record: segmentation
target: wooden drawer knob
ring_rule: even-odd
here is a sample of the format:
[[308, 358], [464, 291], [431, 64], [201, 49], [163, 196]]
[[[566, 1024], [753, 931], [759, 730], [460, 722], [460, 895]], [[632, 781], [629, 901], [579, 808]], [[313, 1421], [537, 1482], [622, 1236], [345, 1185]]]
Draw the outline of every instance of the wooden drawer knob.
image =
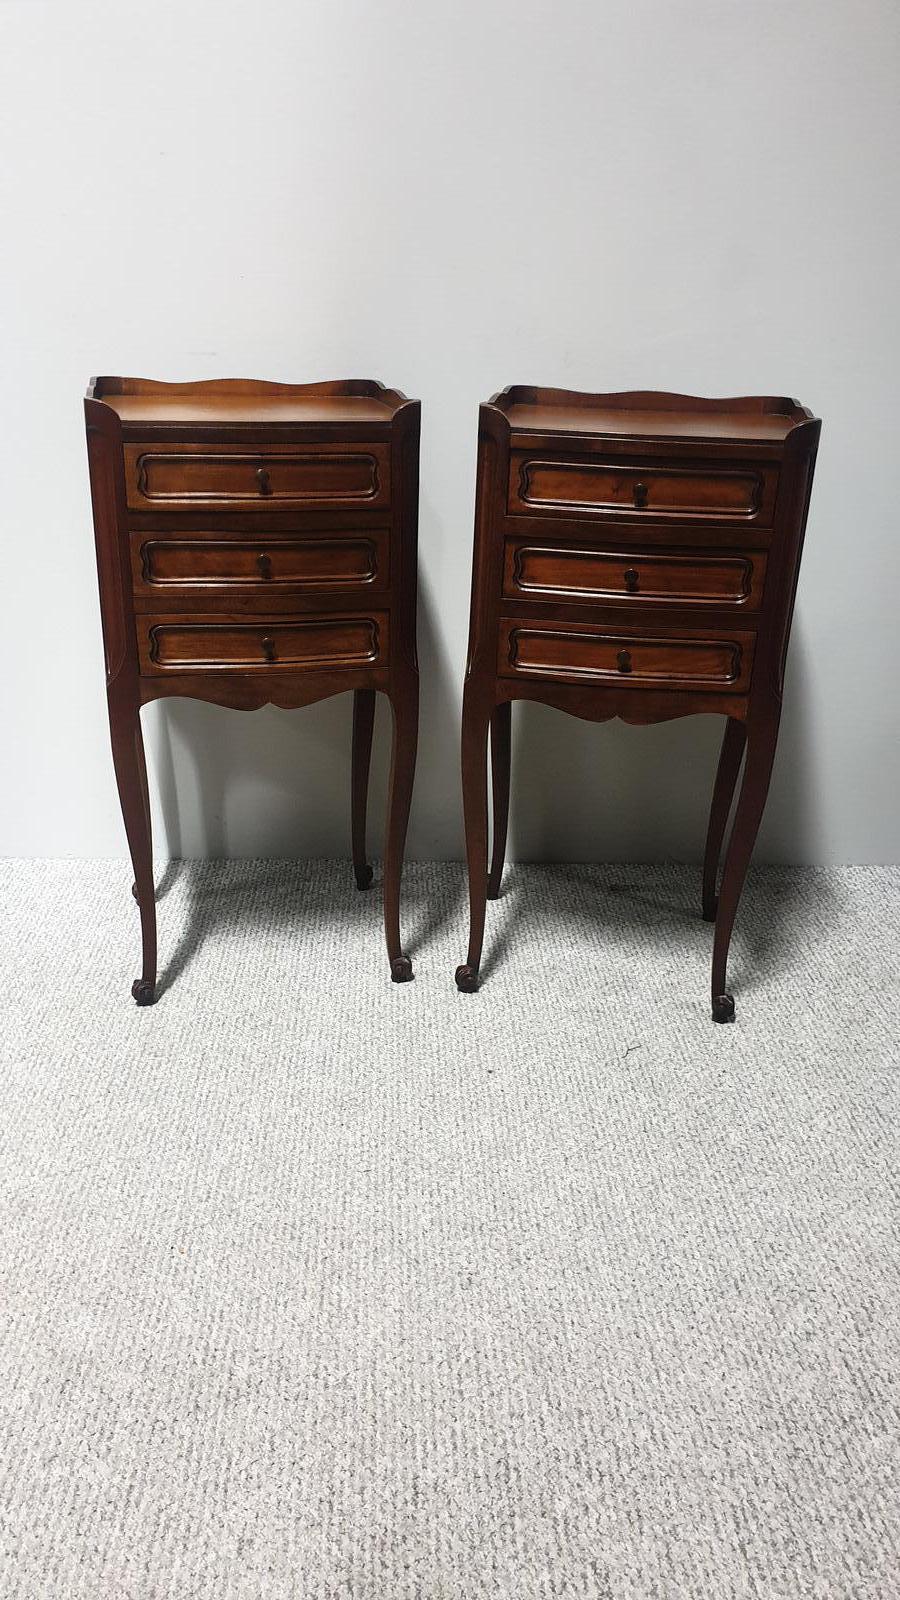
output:
[[269, 580], [272, 576], [272, 566], [271, 557], [266, 553], [261, 553], [257, 555], [257, 564], [260, 576], [263, 580]]
[[617, 665], [620, 672], [624, 674], [629, 674], [632, 670], [632, 660], [630, 651], [626, 649], [618, 651], [617, 658]]
[[268, 470], [263, 467], [259, 467], [256, 474], [260, 495], [269, 495], [271, 491], [270, 479]]
[[639, 574], [636, 569], [630, 568], [625, 570], [624, 575], [624, 581], [627, 592], [632, 593], [637, 593], [639, 589]]
[[275, 641], [269, 636], [264, 636], [261, 641], [262, 649], [267, 662], [274, 662], [276, 658], [276, 652]]
[[648, 490], [647, 485], [641, 482], [636, 482], [633, 486], [633, 497], [635, 508], [646, 508], [648, 497]]

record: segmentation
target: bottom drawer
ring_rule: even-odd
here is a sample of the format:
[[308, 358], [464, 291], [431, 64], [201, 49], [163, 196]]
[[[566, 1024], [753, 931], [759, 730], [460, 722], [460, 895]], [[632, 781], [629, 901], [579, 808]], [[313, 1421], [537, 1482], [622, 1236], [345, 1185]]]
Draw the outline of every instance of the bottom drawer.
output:
[[196, 618], [145, 616], [138, 618], [140, 666], [143, 674], [155, 675], [176, 671], [203, 671], [314, 670], [386, 665], [388, 657], [388, 615], [381, 613], [345, 616], [320, 616], [288, 621], [283, 618], [231, 621], [220, 617]]
[[743, 692], [748, 690], [755, 635], [746, 631], [714, 636], [700, 631], [676, 630], [665, 636], [645, 636], [612, 630], [505, 619], [500, 622], [498, 673], [508, 677], [526, 675], [571, 681], [617, 682], [657, 688], [704, 688]]

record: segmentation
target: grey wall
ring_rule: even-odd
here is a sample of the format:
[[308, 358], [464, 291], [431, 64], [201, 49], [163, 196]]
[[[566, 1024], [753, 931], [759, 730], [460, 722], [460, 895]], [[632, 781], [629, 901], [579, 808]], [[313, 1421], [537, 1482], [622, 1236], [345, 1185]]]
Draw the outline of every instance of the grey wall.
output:
[[[92, 372], [180, 378], [239, 374], [289, 379], [374, 375], [423, 399], [420, 592], [423, 731], [410, 848], [419, 857], [459, 855], [458, 720], [468, 609], [477, 402], [510, 380], [601, 389], [657, 387], [704, 393], [790, 392], [825, 419], [790, 666], [784, 731], [760, 853], [784, 861], [890, 861], [900, 856], [894, 599], [900, 579], [897, 530], [898, 9], [892, 0], [587, 0], [583, 3], [363, 0], [127, 4], [0, 0], [3, 414], [3, 739], [9, 760], [0, 794], [0, 851], [10, 854], [120, 854], [124, 848], [108, 750], [80, 396]], [[160, 853], [337, 854], [347, 851], [350, 703], [338, 700], [303, 712], [241, 714], [175, 701], [147, 712]], [[652, 858], [698, 854], [718, 742], [716, 723], [702, 719], [647, 730], [583, 724], [528, 705], [517, 715], [512, 853], [523, 857]], [[380, 712], [373, 819], [380, 822], [387, 724]], [[36, 601], [37, 574], [50, 577], [49, 595]]]

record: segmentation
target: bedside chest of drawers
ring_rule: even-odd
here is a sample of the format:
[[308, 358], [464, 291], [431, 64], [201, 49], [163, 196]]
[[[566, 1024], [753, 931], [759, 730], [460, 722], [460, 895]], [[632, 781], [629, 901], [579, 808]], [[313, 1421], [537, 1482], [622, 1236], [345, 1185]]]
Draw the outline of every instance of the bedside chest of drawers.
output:
[[[712, 1010], [715, 1021], [731, 1021], [735, 1006], [726, 984], [727, 955], [737, 907], [767, 794], [779, 727], [785, 658], [821, 423], [790, 399], [755, 397], [720, 401], [657, 393], [594, 395], [513, 385], [481, 407], [469, 650], [464, 696], [462, 762], [471, 923], [467, 960], [455, 973], [461, 991], [477, 989], [487, 900], [497, 895], [503, 866], [509, 801], [511, 701], [536, 699], [586, 719], [647, 723], [712, 711], [727, 718], [704, 857], [702, 912], [715, 926], [712, 966]], [[492, 750], [493, 850], [488, 870], [487, 739]], [[717, 894], [720, 854], [743, 759], [743, 775]]]
[[393, 710], [393, 740], [384, 859], [384, 924], [392, 977], [401, 982], [413, 976], [399, 933], [400, 876], [416, 757], [418, 690], [415, 631], [419, 404], [370, 380], [296, 386], [243, 380], [177, 384], [106, 376], [92, 381], [85, 406], [113, 759], [133, 868], [142, 929], [143, 965], [132, 991], [138, 1005], [153, 1003], [157, 976], [156, 916], [148, 796], [139, 707], [151, 699], [181, 694], [240, 709], [303, 706], [343, 691], [353, 691], [351, 833], [356, 886], [367, 889], [373, 875], [365, 854], [366, 804], [376, 691], [388, 695]]

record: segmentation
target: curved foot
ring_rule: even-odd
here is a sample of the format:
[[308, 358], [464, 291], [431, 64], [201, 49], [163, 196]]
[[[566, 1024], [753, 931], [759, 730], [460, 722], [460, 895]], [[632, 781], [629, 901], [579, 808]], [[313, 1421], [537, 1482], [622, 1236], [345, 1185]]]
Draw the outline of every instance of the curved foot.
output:
[[413, 979], [414, 975], [411, 959], [404, 955], [391, 960], [391, 977], [393, 982], [398, 983], [407, 982]]
[[136, 979], [132, 986], [132, 995], [137, 1005], [142, 1006], [152, 1005], [155, 1001], [155, 985], [147, 979]]
[[703, 920], [709, 923], [715, 923], [718, 909], [718, 900], [717, 898], [709, 905], [704, 907], [702, 913]]
[[356, 884], [358, 891], [365, 891], [371, 886], [373, 879], [373, 867], [366, 862], [363, 866], [354, 868]]
[[735, 1003], [733, 997], [726, 992], [721, 995], [714, 997], [712, 1004], [712, 1018], [718, 1023], [728, 1023], [734, 1021], [735, 1015]]
[[455, 974], [455, 980], [458, 990], [463, 993], [472, 993], [477, 992], [479, 985], [479, 976], [477, 967], [467, 964], [463, 964], [457, 967]]

